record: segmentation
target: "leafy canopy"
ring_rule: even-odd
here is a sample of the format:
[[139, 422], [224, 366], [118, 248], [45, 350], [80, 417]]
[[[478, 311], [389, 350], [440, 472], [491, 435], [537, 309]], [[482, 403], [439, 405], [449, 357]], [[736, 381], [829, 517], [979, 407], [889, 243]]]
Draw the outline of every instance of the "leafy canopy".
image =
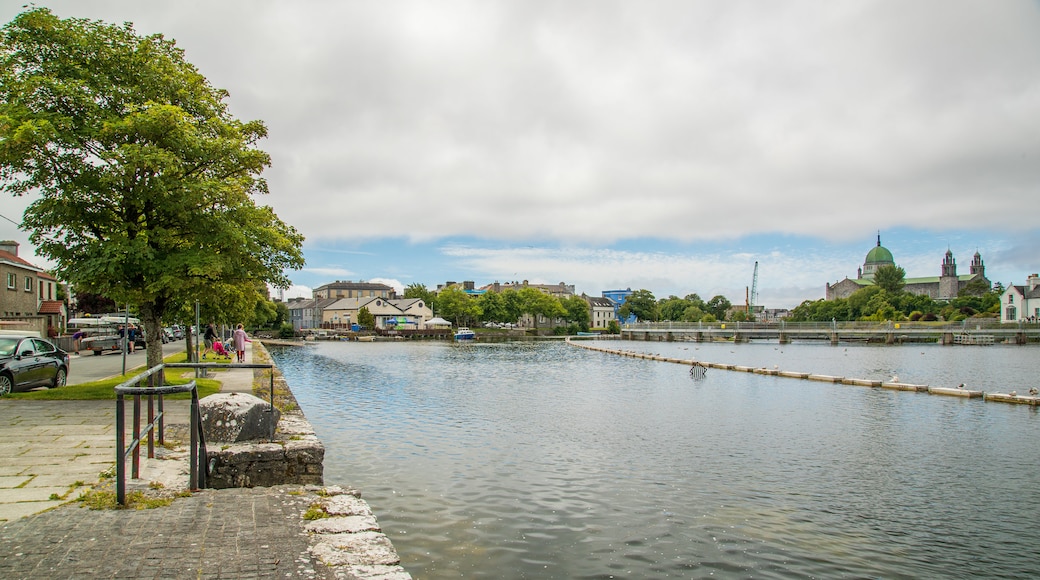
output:
[[80, 19], [60, 19], [44, 8], [34, 8], [20, 14], [0, 31], [0, 187], [14, 195], [37, 195], [22, 220], [39, 252], [56, 263], [56, 274], [82, 291], [100, 294], [137, 307], [150, 337], [157, 341], [160, 318], [198, 299], [215, 304], [233, 304], [240, 312], [224, 314], [247, 318], [263, 283], [288, 287], [285, 270], [303, 267], [302, 236], [279, 219], [269, 207], [256, 205], [251, 196], [269, 191], [260, 175], [271, 160], [256, 144], [268, 134], [262, 121], [236, 121], [227, 110], [226, 91], [213, 88], [184, 57], [183, 52], [161, 35], [138, 36], [129, 23], [119, 26]]

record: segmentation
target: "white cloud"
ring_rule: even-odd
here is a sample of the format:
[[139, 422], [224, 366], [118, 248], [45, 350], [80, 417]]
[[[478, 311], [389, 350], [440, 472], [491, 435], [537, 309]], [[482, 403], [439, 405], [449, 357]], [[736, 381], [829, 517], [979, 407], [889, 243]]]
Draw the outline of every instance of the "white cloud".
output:
[[[262, 200], [308, 237], [308, 249], [348, 248], [389, 238], [441, 245], [458, 237], [495, 244], [576, 247], [580, 250], [480, 250], [452, 255], [474, 276], [505, 279], [537, 276], [590, 288], [647, 286], [659, 294], [693, 291], [742, 297], [756, 259], [773, 248], [748, 249], [748, 238], [795, 236], [819, 241], [823, 251], [786, 248], [759, 260], [762, 297], [822, 296], [822, 285], [853, 274], [862, 257], [829, 253], [825, 246], [870, 239], [875, 230], [914, 229], [927, 236], [952, 231], [1036, 239], [1040, 194], [1040, 8], [1031, 0], [980, 3], [973, 0], [811, 2], [807, 1], [503, 2], [317, 1], [301, 6], [278, 0], [159, 3], [118, 0], [52, 0], [56, 14], [134, 22], [140, 33], [161, 32], [176, 41], [214, 86], [229, 89], [231, 110], [242, 119], [264, 119], [271, 135], [262, 145], [275, 159], [266, 174], [273, 194]], [[1001, 251], [985, 257], [1035, 271], [1035, 259], [1025, 243], [1000, 243]], [[689, 245], [690, 252], [612, 251], [607, 248], [647, 239]], [[353, 265], [328, 262], [307, 272], [333, 280], [373, 275]], [[727, 252], [702, 249], [727, 241], [735, 246]], [[387, 270], [389, 279], [409, 279], [409, 271]], [[0, 213], [12, 212], [9, 200], [0, 200]]]

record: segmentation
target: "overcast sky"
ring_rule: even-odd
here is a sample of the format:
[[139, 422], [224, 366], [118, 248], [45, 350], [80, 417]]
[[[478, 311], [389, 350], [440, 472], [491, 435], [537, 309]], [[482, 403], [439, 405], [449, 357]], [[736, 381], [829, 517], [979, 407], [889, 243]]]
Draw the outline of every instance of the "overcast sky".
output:
[[[138, 33], [171, 37], [215, 87], [228, 89], [234, 116], [267, 123], [271, 194], [258, 199], [305, 235], [306, 269], [293, 273], [293, 296], [333, 280], [383, 280], [399, 287], [418, 282], [431, 287], [449, 280], [565, 282], [592, 296], [615, 288], [650, 289], [658, 298], [695, 292], [742, 303], [759, 261], [759, 304], [780, 308], [823, 297], [824, 285], [854, 275], [878, 236], [910, 276], [938, 276], [945, 250], [952, 249], [962, 274], [979, 250], [991, 280], [1019, 284], [1040, 268], [1040, 6], [1036, 0], [756, 1], [453, 1], [72, 0], [36, 2], [61, 16], [133, 22]], [[27, 201], [1, 197], [0, 214], [18, 222]], [[0, 0], [0, 20], [7, 22], [22, 9], [23, 1]], [[0, 219], [0, 236], [26, 242], [26, 234]], [[22, 256], [33, 261], [32, 248], [23, 245]]]

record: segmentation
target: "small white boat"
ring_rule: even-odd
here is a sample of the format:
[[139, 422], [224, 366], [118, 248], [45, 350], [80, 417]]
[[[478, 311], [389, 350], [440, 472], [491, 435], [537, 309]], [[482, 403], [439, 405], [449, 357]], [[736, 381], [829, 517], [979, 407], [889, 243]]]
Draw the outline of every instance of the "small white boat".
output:
[[470, 329], [466, 327], [459, 327], [454, 335], [455, 340], [461, 341], [468, 340], [475, 340], [476, 336], [474, 332]]

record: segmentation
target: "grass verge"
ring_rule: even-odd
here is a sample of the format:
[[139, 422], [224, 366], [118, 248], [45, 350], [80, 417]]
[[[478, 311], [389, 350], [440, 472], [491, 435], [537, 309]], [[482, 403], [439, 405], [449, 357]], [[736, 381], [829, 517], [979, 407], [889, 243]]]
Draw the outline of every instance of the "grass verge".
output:
[[[56, 388], [10, 393], [3, 398], [31, 400], [116, 400], [114, 387], [140, 374], [134, 373], [109, 378], [102, 380]], [[185, 384], [194, 379], [194, 369], [165, 369], [166, 384]], [[200, 398], [219, 392], [221, 388], [221, 382], [215, 378], [198, 378], [196, 382]], [[163, 359], [166, 363], [185, 362], [186, 353], [177, 353]], [[168, 400], [190, 399], [190, 393], [179, 393], [164, 396]], [[211, 369], [209, 373], [214, 374], [224, 371]]]

